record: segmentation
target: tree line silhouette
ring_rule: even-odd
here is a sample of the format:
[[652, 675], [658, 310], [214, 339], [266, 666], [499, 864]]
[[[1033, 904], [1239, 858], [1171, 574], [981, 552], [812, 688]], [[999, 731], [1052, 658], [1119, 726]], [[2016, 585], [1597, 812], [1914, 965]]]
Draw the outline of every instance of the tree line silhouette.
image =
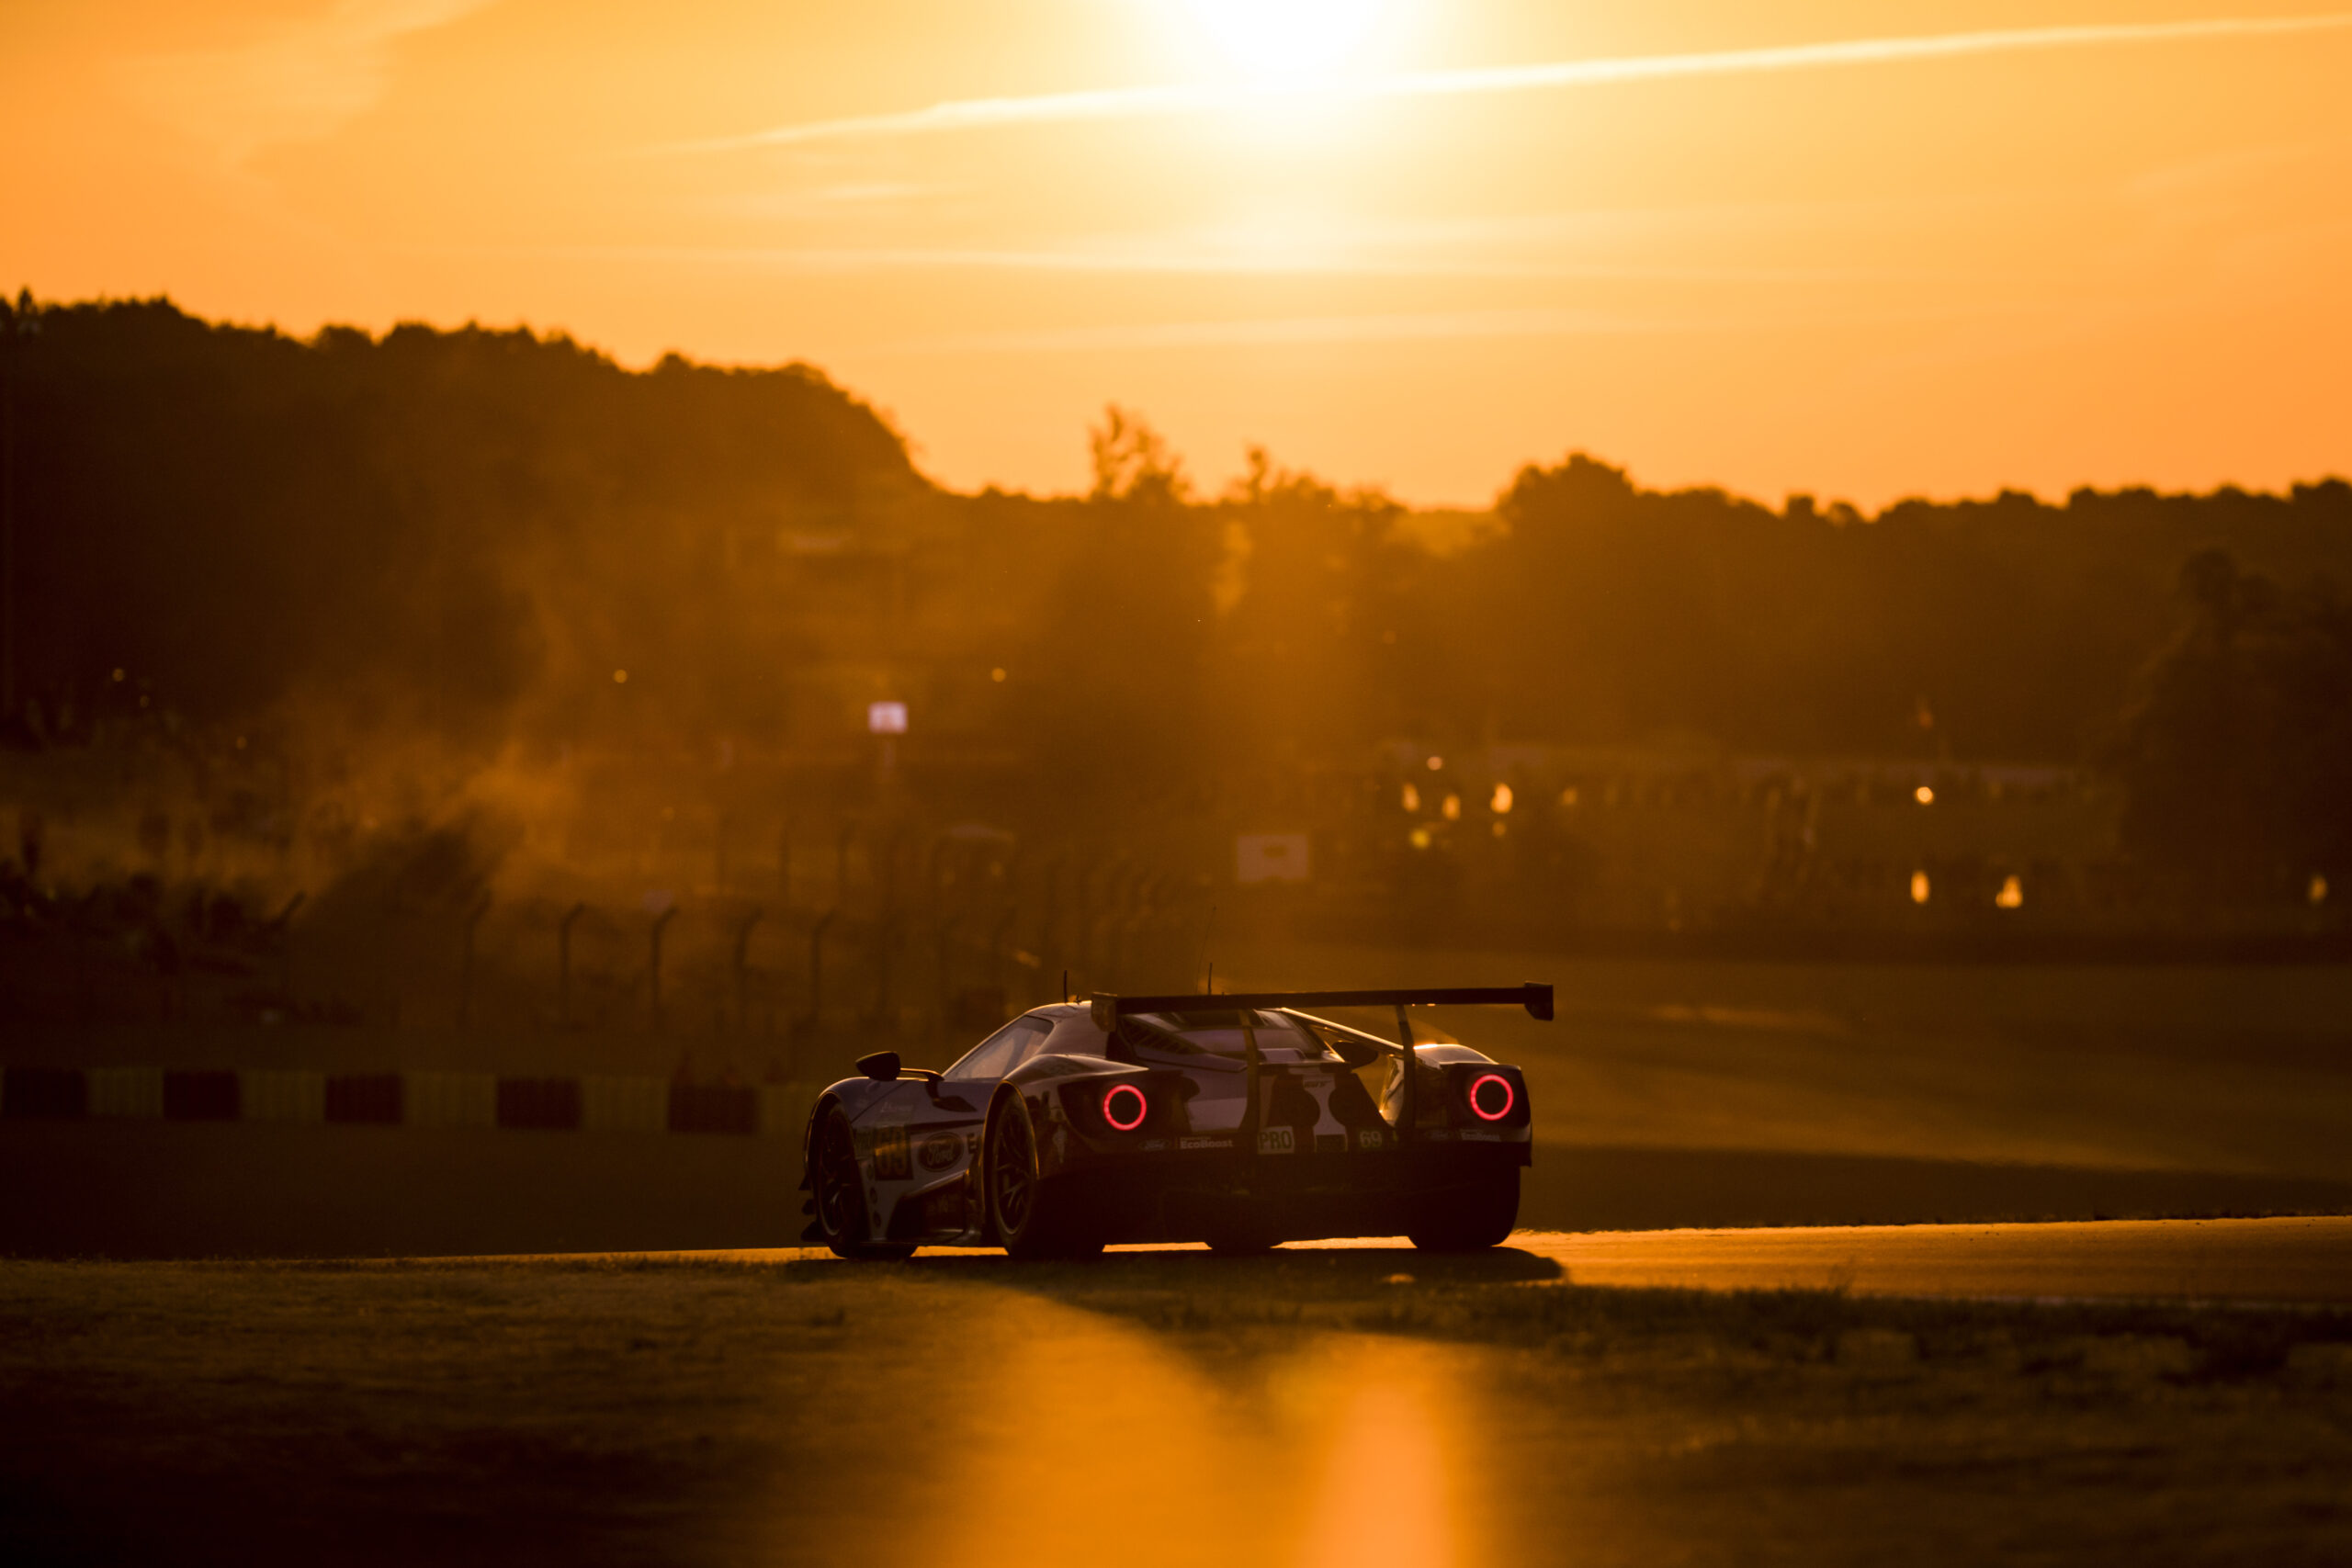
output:
[[1794, 495], [1777, 509], [1714, 489], [1655, 491], [1588, 455], [1524, 468], [1496, 498], [1493, 526], [1434, 548], [1397, 502], [1282, 468], [1261, 451], [1221, 494], [1201, 494], [1148, 425], [1115, 409], [1094, 433], [1095, 483], [1085, 496], [951, 492], [924, 478], [888, 421], [809, 367], [726, 370], [672, 356], [635, 373], [560, 334], [401, 326], [380, 336], [332, 327], [309, 339], [196, 320], [164, 300], [4, 306], [17, 743], [55, 744], [92, 715], [164, 714], [192, 728], [330, 712], [354, 728], [428, 733], [456, 747], [850, 744], [863, 725], [860, 680], [914, 694], [919, 729], [1005, 759], [1031, 811], [1194, 787], [1221, 773], [1330, 767], [1399, 736], [1437, 747], [1509, 740], [1624, 746], [1695, 734], [1746, 751], [2094, 762], [2128, 785], [2131, 841], [2221, 880], [2256, 864], [2352, 865], [2352, 618], [2332, 587], [2352, 556], [2352, 487], [2334, 478], [2278, 494], [2078, 491], [2060, 503], [2009, 491], [1987, 501], [1903, 501], [1872, 515]]

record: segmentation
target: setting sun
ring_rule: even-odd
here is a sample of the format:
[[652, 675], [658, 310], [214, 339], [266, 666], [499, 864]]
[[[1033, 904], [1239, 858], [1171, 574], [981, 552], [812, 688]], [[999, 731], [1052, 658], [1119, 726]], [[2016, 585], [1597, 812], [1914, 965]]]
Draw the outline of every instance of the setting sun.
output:
[[1363, 47], [1386, 8], [1382, 0], [1183, 0], [1186, 8], [1213, 39], [1221, 53], [1240, 72], [1261, 80], [1325, 77], [1349, 63]]

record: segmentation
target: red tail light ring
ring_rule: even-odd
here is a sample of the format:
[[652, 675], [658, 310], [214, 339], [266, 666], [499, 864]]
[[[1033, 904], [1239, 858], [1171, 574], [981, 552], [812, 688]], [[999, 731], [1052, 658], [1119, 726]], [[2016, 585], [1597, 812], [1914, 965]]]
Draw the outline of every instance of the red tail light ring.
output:
[[[1484, 1121], [1498, 1122], [1508, 1116], [1515, 1105], [1516, 1091], [1510, 1080], [1499, 1074], [1489, 1073], [1477, 1077], [1469, 1087], [1466, 1097], [1472, 1111]], [[1499, 1090], [1498, 1096], [1489, 1090]]]
[[[1148, 1100], [1139, 1088], [1130, 1082], [1114, 1085], [1105, 1092], [1101, 1102], [1103, 1117], [1110, 1126], [1121, 1132], [1134, 1131], [1141, 1126], [1148, 1113]], [[1132, 1101], [1131, 1107], [1123, 1105], [1123, 1098]], [[1131, 1112], [1123, 1119], [1121, 1112], [1124, 1108]]]

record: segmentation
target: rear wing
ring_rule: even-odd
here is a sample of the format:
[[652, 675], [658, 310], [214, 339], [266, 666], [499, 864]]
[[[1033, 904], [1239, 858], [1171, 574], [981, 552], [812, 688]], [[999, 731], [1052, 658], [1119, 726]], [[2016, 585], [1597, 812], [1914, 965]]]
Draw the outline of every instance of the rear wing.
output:
[[1536, 1020], [1548, 1021], [1554, 1019], [1554, 989], [1550, 985], [1529, 983], [1516, 987], [1470, 987], [1197, 994], [1129, 997], [1098, 992], [1091, 997], [1091, 1022], [1109, 1035], [1122, 1018], [1137, 1014], [1233, 1010], [1242, 1014], [1248, 1078], [1244, 1132], [1255, 1132], [1261, 1117], [1260, 1089], [1261, 1059], [1248, 1013], [1259, 1010], [1298, 1011], [1306, 1008], [1393, 1007], [1399, 1038], [1393, 1045], [1351, 1028], [1343, 1032], [1396, 1054], [1400, 1063], [1399, 1099], [1395, 1132], [1399, 1149], [1416, 1138], [1419, 1073], [1411, 1069], [1416, 1048], [1407, 1009], [1417, 1006], [1462, 1005], [1522, 1006]]
[[1091, 997], [1091, 1022], [1108, 1033], [1121, 1018], [1137, 1013], [1161, 1013], [1209, 1010], [1263, 1010], [1321, 1008], [1474, 1005], [1523, 1006], [1532, 1018], [1549, 1022], [1555, 1016], [1553, 986], [1530, 983], [1519, 987], [1458, 987], [1130, 996], [1097, 992]]

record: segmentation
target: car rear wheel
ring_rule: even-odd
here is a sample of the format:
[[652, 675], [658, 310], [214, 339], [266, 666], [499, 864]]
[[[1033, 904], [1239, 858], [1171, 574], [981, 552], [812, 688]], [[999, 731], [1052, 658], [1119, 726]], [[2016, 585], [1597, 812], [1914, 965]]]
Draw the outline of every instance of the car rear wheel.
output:
[[1408, 1234], [1416, 1247], [1426, 1250], [1460, 1252], [1487, 1249], [1499, 1245], [1509, 1237], [1515, 1223], [1520, 1193], [1520, 1173], [1517, 1166], [1507, 1166], [1484, 1174], [1474, 1182], [1431, 1193], [1423, 1201], [1421, 1216]]
[[1070, 1192], [1040, 1177], [1036, 1133], [1024, 1101], [1016, 1093], [1001, 1100], [987, 1129], [984, 1170], [990, 1218], [999, 1240], [1012, 1257], [1023, 1259], [1088, 1257], [1102, 1250], [1102, 1241], [1087, 1234], [1074, 1210]]
[[829, 1107], [820, 1124], [814, 1145], [811, 1178], [819, 1231], [830, 1249], [843, 1259], [900, 1261], [910, 1257], [916, 1248], [910, 1244], [871, 1242], [864, 1183], [856, 1163], [854, 1142], [846, 1112], [837, 1104]]

